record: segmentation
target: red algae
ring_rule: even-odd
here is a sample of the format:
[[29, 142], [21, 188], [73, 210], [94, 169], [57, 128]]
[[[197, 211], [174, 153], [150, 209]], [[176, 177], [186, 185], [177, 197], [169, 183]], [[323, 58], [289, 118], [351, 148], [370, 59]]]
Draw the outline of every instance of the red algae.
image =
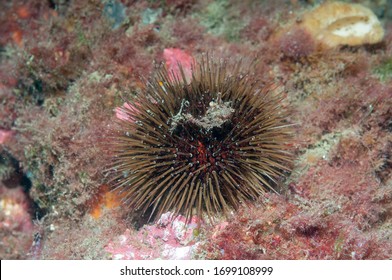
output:
[[316, 50], [316, 46], [314, 41], [310, 34], [304, 29], [298, 28], [294, 28], [294, 29], [287, 31], [283, 34], [281, 34], [277, 40], [277, 45], [280, 51], [282, 52], [283, 56], [297, 60], [311, 55]]

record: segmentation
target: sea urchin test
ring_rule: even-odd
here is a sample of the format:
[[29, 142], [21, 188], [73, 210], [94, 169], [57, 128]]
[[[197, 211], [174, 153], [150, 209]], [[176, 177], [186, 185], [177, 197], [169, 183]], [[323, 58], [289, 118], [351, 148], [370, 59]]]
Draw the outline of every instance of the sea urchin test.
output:
[[287, 112], [282, 107], [282, 93], [273, 86], [264, 87], [254, 76], [244, 73], [240, 63], [230, 63], [225, 60], [214, 61], [204, 56], [200, 62], [193, 66], [191, 78], [186, 78], [184, 72], [178, 76], [174, 76], [166, 68], [161, 67], [153, 79], [146, 83], [145, 92], [126, 102], [119, 110], [120, 116], [111, 147], [114, 157], [112, 169], [114, 188], [122, 194], [124, 204], [147, 215], [152, 219], [170, 210], [174, 216], [180, 214], [185, 215], [188, 221], [194, 214], [200, 217], [205, 213], [211, 221], [217, 213], [227, 213], [231, 209], [237, 209], [239, 205], [256, 199], [268, 190], [274, 191], [278, 180], [289, 168], [291, 160], [287, 147], [291, 135], [290, 126], [287, 122]]

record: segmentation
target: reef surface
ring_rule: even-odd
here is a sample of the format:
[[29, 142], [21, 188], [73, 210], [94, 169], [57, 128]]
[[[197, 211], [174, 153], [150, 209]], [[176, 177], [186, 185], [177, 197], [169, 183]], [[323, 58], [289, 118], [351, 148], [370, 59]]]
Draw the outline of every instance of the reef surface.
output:
[[[63, 1], [16, 0], [0, 2], [0, 259], [391, 259], [392, 253], [392, 1], [348, 1], [332, 4], [319, 1], [278, 0], [274, 1], [191, 0], [138, 1], [120, 0]], [[208, 52], [232, 59], [246, 58], [258, 60], [254, 70], [261, 82], [278, 84], [285, 95], [283, 106], [289, 108], [294, 137], [290, 146], [294, 155], [293, 170], [279, 182], [280, 194], [268, 193], [257, 201], [230, 213], [228, 217], [217, 215], [215, 225], [194, 216], [188, 224], [181, 215], [171, 222], [169, 213], [164, 213], [156, 223], [148, 222], [137, 212], [127, 211], [109, 185], [105, 168], [110, 160], [110, 153], [103, 148], [115, 120], [124, 117], [118, 109], [124, 101], [144, 92], [144, 78], [149, 78], [157, 64], [163, 63], [176, 74], [179, 62], [184, 65], [185, 75], [190, 77], [192, 60]]]

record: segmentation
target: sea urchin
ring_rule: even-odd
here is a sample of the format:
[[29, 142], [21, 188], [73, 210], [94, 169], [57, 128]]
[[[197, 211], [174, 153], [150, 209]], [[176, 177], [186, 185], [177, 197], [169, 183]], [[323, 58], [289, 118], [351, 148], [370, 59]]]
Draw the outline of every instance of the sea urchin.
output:
[[268, 189], [274, 190], [276, 179], [289, 169], [290, 155], [287, 151], [287, 143], [290, 138], [290, 130], [286, 120], [286, 114], [281, 105], [282, 95], [269, 87], [260, 88], [260, 83], [251, 75], [242, 73], [241, 63], [232, 64], [225, 60], [213, 61], [206, 56], [193, 66], [192, 77], [186, 78], [183, 71], [181, 77], [176, 76], [164, 67], [159, 68], [156, 77], [146, 84], [145, 92], [126, 102], [119, 110], [120, 116], [112, 147], [114, 156], [113, 168], [113, 184], [123, 197], [124, 203], [134, 209], [138, 209], [152, 217], [158, 217], [163, 213], [170, 210], [175, 215], [184, 214], [188, 220], [195, 214], [202, 218], [203, 211], [212, 220], [214, 212], [226, 212], [232, 208], [237, 209], [240, 203], [256, 199]]

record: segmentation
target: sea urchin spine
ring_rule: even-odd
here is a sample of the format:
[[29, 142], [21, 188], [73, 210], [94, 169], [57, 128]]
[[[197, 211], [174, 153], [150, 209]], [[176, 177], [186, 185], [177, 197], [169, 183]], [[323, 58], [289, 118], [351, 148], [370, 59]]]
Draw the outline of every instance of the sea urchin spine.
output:
[[237, 209], [240, 203], [256, 199], [268, 189], [274, 190], [276, 179], [289, 169], [290, 155], [287, 151], [287, 143], [290, 138], [290, 130], [286, 120], [286, 114], [281, 105], [282, 95], [271, 87], [260, 89], [260, 83], [250, 75], [241, 72], [241, 63], [231, 64], [225, 60], [213, 61], [204, 56], [200, 63], [194, 65], [191, 79], [186, 79], [184, 72], [179, 78], [161, 67], [154, 78], [146, 84], [145, 93], [139, 95], [120, 108], [120, 117], [112, 146], [114, 157], [113, 167], [114, 175], [113, 180], [115, 188], [123, 195], [124, 203], [134, 209], [139, 209], [153, 217], [158, 217], [163, 213], [170, 210], [176, 215], [184, 214], [188, 220], [195, 214], [201, 217], [204, 211], [211, 220], [216, 212], [226, 212], [232, 208]]

